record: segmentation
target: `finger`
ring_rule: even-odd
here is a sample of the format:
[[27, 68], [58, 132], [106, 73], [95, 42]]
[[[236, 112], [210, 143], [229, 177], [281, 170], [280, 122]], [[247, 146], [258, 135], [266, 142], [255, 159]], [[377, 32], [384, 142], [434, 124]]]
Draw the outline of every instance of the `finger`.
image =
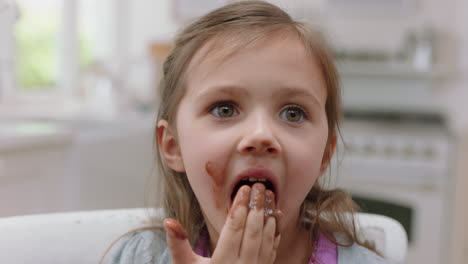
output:
[[173, 264], [179, 264], [192, 263], [196, 260], [196, 255], [193, 251], [188, 240], [188, 237], [187, 233], [179, 222], [173, 219], [168, 218], [163, 221], [166, 232], [166, 238], [169, 249], [173, 260]]
[[273, 253], [273, 247], [275, 239], [275, 225], [276, 225], [275, 221], [276, 221], [274, 217], [269, 217], [263, 231], [261, 244], [258, 263], [271, 263], [270, 260], [271, 256]]
[[274, 193], [270, 190], [265, 190], [265, 206], [264, 213], [265, 223], [260, 251], [259, 260], [260, 263], [270, 263], [271, 256], [273, 253], [273, 247], [275, 239], [276, 221], [275, 217], [273, 215], [275, 209], [275, 198]]
[[275, 210], [273, 214], [276, 220], [276, 230], [275, 235], [277, 236], [281, 234], [283, 226], [283, 212], [279, 209], [275, 209]]
[[250, 196], [250, 202], [249, 204], [250, 210], [247, 217], [247, 220], [241, 247], [240, 256], [241, 263], [256, 263], [258, 258], [260, 249], [263, 231], [264, 223], [264, 212], [265, 190], [265, 186], [260, 183], [255, 183], [252, 188]]
[[273, 244], [273, 248], [272, 253], [270, 257], [270, 262], [268, 263], [274, 263], [274, 262], [276, 258], [277, 252], [281, 238], [281, 235], [277, 235], [279, 236], [276, 236]]
[[265, 214], [264, 222], [266, 223], [269, 217], [273, 215], [276, 208], [275, 201], [275, 197], [274, 193], [270, 190], [266, 190], [265, 193], [265, 201], [264, 216]]
[[250, 198], [251, 187], [247, 185], [243, 185], [237, 193], [232, 206], [229, 212], [225, 225], [224, 225], [219, 238], [216, 249], [213, 255], [213, 262], [218, 263], [226, 263], [226, 259], [236, 260], [239, 256], [246, 220], [248, 212], [248, 205]]
[[276, 218], [276, 227], [275, 234], [277, 237], [280, 233], [282, 225], [282, 221], [283, 215], [282, 211], [278, 209], [276, 209], [276, 200], [274, 192], [270, 190], [266, 190], [265, 193], [265, 212], [264, 210], [265, 216], [265, 224], [268, 218], [268, 217], [272, 216]]

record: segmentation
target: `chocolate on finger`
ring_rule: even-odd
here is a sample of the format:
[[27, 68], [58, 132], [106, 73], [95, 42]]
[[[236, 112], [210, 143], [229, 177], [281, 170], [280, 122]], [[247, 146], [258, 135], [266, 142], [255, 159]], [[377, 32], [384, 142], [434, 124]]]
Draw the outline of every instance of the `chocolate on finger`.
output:
[[238, 209], [242, 207], [247, 207], [249, 203], [250, 198], [251, 188], [246, 185], [241, 187], [237, 193], [232, 205], [231, 209], [229, 211], [229, 217], [234, 218]]
[[276, 220], [276, 226], [275, 235], [278, 236], [280, 232], [283, 214], [281, 210], [276, 208], [276, 204], [275, 195], [271, 190], [266, 190], [265, 193], [265, 210], [264, 212], [265, 216], [264, 218], [265, 224], [269, 217], [274, 217]]
[[252, 187], [251, 191], [250, 196], [249, 208], [252, 209], [260, 210], [264, 208], [265, 204], [265, 187], [263, 184], [259, 183], [255, 183]]
[[275, 197], [274, 193], [270, 190], [266, 190], [265, 193], [265, 201], [264, 220], [265, 224], [266, 222], [271, 215], [272, 217], [276, 208], [275, 201]]

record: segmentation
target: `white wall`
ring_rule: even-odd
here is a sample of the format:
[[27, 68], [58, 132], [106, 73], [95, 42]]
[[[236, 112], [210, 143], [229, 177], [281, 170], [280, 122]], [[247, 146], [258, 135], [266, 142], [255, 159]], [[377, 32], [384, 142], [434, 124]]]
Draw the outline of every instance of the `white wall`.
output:
[[[468, 30], [468, 1], [464, 0], [454, 0], [452, 8], [452, 23], [449, 28], [453, 31], [457, 54], [455, 61], [457, 74], [454, 75], [453, 82], [447, 88], [445, 99], [445, 103], [450, 114], [451, 119], [451, 123], [455, 130], [459, 140], [459, 149], [458, 153], [459, 157], [457, 161], [458, 166], [455, 170], [457, 173], [455, 195], [455, 214], [452, 232], [453, 236], [452, 259], [454, 263], [465, 263], [468, 258], [468, 228], [465, 226], [468, 221], [468, 207], [465, 205], [468, 200], [468, 165], [468, 114], [468, 105], [466, 102], [468, 99]], [[439, 3], [439, 8], [446, 8], [443, 3]]]
[[[129, 19], [130, 23], [129, 36], [130, 43], [129, 45], [130, 55], [133, 57], [139, 57], [144, 56], [147, 51], [148, 43], [152, 41], [161, 41], [159, 42], [171, 41], [177, 31], [184, 22], [175, 18], [174, 15], [176, 12], [174, 4], [175, 1], [169, 0], [160, 0], [156, 1], [150, 0], [137, 0], [130, 3], [129, 8], [130, 12]], [[322, 8], [324, 0], [313, 0], [309, 1], [299, 0], [272, 0], [271, 2], [287, 9], [294, 10], [301, 8], [301, 10], [314, 10]]]
[[[371, 46], [394, 47], [400, 44], [402, 35], [406, 30], [419, 27], [424, 24], [429, 24], [445, 34], [444, 38], [453, 38], [453, 33], [455, 6], [455, 0], [442, 1], [434, 0], [409, 0], [405, 2], [413, 3], [409, 7], [394, 11], [378, 10], [371, 12], [353, 10], [349, 12], [341, 10], [335, 11], [327, 4], [327, 0], [269, 0], [273, 3], [287, 10], [296, 17], [302, 20], [321, 23], [328, 28], [330, 37], [337, 43], [345, 42], [349, 46]], [[168, 0], [153, 1], [149, 0], [132, 1], [128, 7], [130, 11], [129, 19], [130, 23], [130, 34], [129, 41], [130, 53], [133, 57], [143, 55], [146, 50], [149, 41], [164, 41], [171, 40], [181, 23], [174, 18], [174, 1]], [[450, 45], [442, 42], [444, 53], [449, 53], [452, 49]], [[438, 57], [442, 62], [454, 56], [449, 54], [444, 54]]]
[[148, 51], [148, 44], [153, 41], [157, 41], [166, 42], [171, 41], [176, 32], [179, 27], [179, 23], [173, 18], [173, 12], [171, 2], [171, 0], [160, 0], [156, 1], [152, 0], [139, 0], [131, 2], [129, 20], [130, 18], [129, 40], [130, 38], [129, 51], [131, 57], [139, 57], [146, 56], [146, 52]]

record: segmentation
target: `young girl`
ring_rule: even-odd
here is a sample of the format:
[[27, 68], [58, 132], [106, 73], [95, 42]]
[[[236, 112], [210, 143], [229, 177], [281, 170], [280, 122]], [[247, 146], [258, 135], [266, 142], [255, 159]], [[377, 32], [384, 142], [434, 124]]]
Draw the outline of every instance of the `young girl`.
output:
[[333, 264], [356, 263], [387, 263], [358, 240], [352, 215], [356, 207], [347, 194], [339, 190], [323, 190], [317, 180], [326, 171], [336, 146], [340, 108], [338, 76], [330, 54], [319, 33], [303, 24], [292, 20], [290, 16], [276, 6], [260, 1], [241, 1], [211, 12], [190, 25], [177, 37], [174, 48], [164, 64], [157, 126], [158, 160], [161, 171], [161, 200], [166, 218], [162, 227], [147, 228], [125, 235], [108, 255], [110, 263], [176, 263], [320, 263]]

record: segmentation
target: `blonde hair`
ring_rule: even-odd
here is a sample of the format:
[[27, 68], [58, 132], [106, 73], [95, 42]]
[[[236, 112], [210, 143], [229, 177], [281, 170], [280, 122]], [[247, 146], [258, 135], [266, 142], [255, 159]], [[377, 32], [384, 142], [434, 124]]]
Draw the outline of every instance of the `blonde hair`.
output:
[[[230, 56], [244, 47], [269, 37], [290, 36], [297, 37], [318, 64], [324, 78], [327, 90], [327, 96], [325, 108], [328, 122], [328, 140], [325, 151], [324, 158], [330, 160], [333, 153], [331, 139], [339, 134], [339, 121], [341, 116], [339, 77], [330, 52], [320, 32], [300, 22], [295, 21], [284, 11], [272, 4], [261, 1], [243, 1], [230, 4], [213, 11], [193, 22], [178, 34], [171, 52], [163, 64], [163, 75], [159, 87], [159, 108], [157, 120], [167, 120], [172, 129], [176, 131], [174, 121], [178, 106], [185, 92], [185, 80], [190, 62], [196, 53], [205, 45], [210, 45], [207, 53], [220, 50], [227, 51], [223, 56]], [[358, 208], [347, 193], [338, 189], [332, 190], [324, 190], [317, 181], [308, 194], [305, 200], [301, 206], [300, 225], [310, 231], [312, 239], [319, 231], [334, 243], [341, 246], [349, 246], [356, 242], [363, 245], [357, 238], [353, 215]], [[167, 217], [177, 219], [187, 231], [192, 245], [197, 240], [200, 232], [204, 225], [204, 221], [200, 206], [185, 174], [174, 171], [167, 166], [157, 148], [156, 156], [159, 170], [159, 202], [157, 206], [163, 208]], [[343, 239], [338, 242], [333, 235], [339, 233]], [[157, 130], [153, 141], [157, 142]]]

